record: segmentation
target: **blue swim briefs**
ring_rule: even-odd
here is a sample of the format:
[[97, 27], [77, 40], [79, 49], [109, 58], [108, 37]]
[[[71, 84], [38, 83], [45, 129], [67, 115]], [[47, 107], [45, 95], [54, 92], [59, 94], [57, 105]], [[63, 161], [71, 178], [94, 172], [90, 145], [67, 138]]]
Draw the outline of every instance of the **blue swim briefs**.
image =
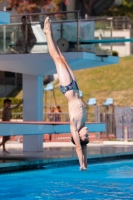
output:
[[63, 94], [65, 94], [67, 91], [72, 90], [79, 90], [78, 86], [76, 82], [77, 81], [72, 80], [72, 82], [67, 86], [60, 86], [60, 89]]

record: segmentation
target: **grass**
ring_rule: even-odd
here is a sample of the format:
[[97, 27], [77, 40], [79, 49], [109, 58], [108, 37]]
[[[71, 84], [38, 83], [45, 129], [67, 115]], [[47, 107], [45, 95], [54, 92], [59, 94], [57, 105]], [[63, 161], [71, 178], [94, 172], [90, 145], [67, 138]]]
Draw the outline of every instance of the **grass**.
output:
[[[129, 56], [120, 59], [120, 63], [118, 64], [113, 65], [94, 68], [76, 71], [74, 72], [80, 89], [83, 93], [83, 98], [86, 102], [89, 98], [94, 97], [97, 99], [97, 104], [101, 106], [106, 99], [106, 98], [110, 97], [114, 99], [114, 104], [120, 106], [133, 106], [133, 56]], [[62, 94], [59, 89], [59, 85], [58, 81], [54, 84], [55, 88], [55, 93], [58, 104], [66, 104], [67, 102], [65, 98]], [[22, 91], [15, 97], [18, 98], [22, 98]], [[53, 98], [52, 100], [52, 104], [54, 104]]]

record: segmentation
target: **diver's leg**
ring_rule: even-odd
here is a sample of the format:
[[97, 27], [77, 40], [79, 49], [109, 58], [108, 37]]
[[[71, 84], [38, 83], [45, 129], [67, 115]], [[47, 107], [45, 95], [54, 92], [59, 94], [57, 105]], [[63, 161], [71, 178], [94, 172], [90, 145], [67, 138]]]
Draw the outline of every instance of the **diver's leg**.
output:
[[83, 169], [87, 169], [87, 146], [85, 145], [83, 145], [82, 148], [83, 162]]
[[79, 136], [78, 131], [76, 131], [75, 127], [77, 126], [73, 125], [72, 124], [70, 121], [70, 128], [72, 136], [73, 139], [76, 146], [76, 151], [78, 158], [80, 166], [80, 170], [82, 170], [84, 168], [83, 155], [82, 147], [80, 143], [80, 139]]
[[48, 47], [49, 53], [53, 60], [56, 66], [58, 77], [59, 77], [60, 85], [65, 86], [70, 84], [72, 80], [71, 74], [70, 73], [67, 67], [64, 62], [63, 62], [57, 47], [55, 44], [55, 42], [52, 35], [53, 35], [52, 33], [51, 24], [49, 18], [47, 17], [44, 24], [44, 32], [46, 35]]
[[65, 58], [60, 51], [58, 47], [57, 46], [58, 50], [58, 51], [62, 59], [62, 60], [67, 67], [68, 70], [71, 75], [72, 79], [76, 81], [76, 78], [72, 70], [68, 64]]
[[1, 140], [0, 146], [3, 146], [3, 136], [2, 138], [2, 142]]

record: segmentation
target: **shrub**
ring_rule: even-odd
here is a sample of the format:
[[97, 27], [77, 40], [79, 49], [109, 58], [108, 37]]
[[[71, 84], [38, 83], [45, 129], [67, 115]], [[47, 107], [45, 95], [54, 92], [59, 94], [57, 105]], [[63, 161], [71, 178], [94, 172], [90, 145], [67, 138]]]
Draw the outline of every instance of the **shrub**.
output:
[[117, 51], [113, 51], [112, 54], [112, 56], [119, 56], [119, 53]]

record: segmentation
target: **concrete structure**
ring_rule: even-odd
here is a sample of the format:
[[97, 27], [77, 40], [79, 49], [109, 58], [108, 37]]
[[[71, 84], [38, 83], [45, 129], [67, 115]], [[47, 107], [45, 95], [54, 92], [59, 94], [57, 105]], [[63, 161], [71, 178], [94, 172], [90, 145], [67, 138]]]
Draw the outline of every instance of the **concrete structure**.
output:
[[[23, 97], [24, 101], [23, 106], [23, 120], [26, 121], [43, 121], [43, 76], [52, 74], [56, 73], [54, 64], [50, 57], [48, 53], [44, 53], [46, 54], [29, 54], [7, 55], [0, 55], [0, 70], [21, 73], [23, 74]], [[102, 57], [94, 55], [96, 54], [81, 52], [67, 52], [69, 53], [64, 53], [64, 55], [69, 63], [73, 70], [77, 70], [82, 69], [95, 67], [113, 64], [120, 62], [118, 57], [108, 56]], [[24, 138], [24, 143], [23, 150], [26, 151], [42, 151], [43, 149], [43, 136], [41, 135], [28, 136], [28, 132], [27, 134]]]
[[[120, 57], [128, 56], [131, 55], [132, 51], [131, 53], [131, 44], [130, 42], [126, 42], [122, 41], [124, 42], [112, 43], [112, 51], [116, 51], [118, 52]], [[125, 29], [121, 30], [113, 30], [112, 33], [112, 39], [124, 39], [122, 40], [126, 39], [131, 38], [131, 30], [129, 29]], [[109, 39], [111, 38], [110, 31], [106, 30], [97, 30], [96, 32], [95, 30], [94, 36], [95, 34], [95, 38], [100, 39]], [[107, 44], [99, 44], [98, 46], [102, 49], [110, 51], [110, 43], [105, 43]]]
[[[0, 71], [6, 71], [18, 73], [23, 73], [23, 97], [24, 101], [23, 106], [23, 121], [36, 121], [43, 122], [43, 76], [54, 74], [56, 73], [55, 66], [53, 62], [48, 53], [42, 54], [21, 54], [13, 55], [15, 54], [0, 55]], [[120, 62], [118, 57], [108, 56], [107, 55], [103, 56], [97, 56], [92, 53], [78, 52], [68, 52], [63, 54], [71, 67], [73, 71], [76, 70], [95, 67], [113, 64]], [[29, 136], [30, 132], [29, 132], [24, 136], [23, 151], [43, 151], [43, 136], [38, 134], [41, 133], [38, 131], [37, 135]], [[3, 132], [7, 131], [6, 130], [6, 123], [3, 128]], [[12, 135], [16, 134], [13, 129]], [[16, 127], [14, 124], [11, 129]], [[21, 131], [21, 127], [19, 127], [19, 128]], [[46, 127], [46, 131], [48, 131]], [[23, 131], [23, 128], [22, 129], [23, 132], [27, 131]]]
[[[70, 123], [68, 122], [47, 122], [10, 122], [0, 122], [0, 131], [1, 129], [0, 135], [11, 135], [9, 136], [18, 135], [22, 135], [26, 136], [28, 135], [32, 135], [36, 136], [40, 134], [49, 134], [58, 133], [58, 134], [63, 132], [64, 133], [70, 133]], [[105, 132], [106, 128], [106, 127], [105, 123], [86, 123], [86, 126], [90, 132], [95, 132], [99, 131], [101, 132]], [[33, 143], [32, 144], [33, 146], [34, 141], [33, 138], [35, 137], [31, 136], [33, 137], [32, 140]], [[24, 145], [26, 145], [25, 143], [28, 141], [24, 141]], [[28, 142], [31, 143], [31, 141]]]

